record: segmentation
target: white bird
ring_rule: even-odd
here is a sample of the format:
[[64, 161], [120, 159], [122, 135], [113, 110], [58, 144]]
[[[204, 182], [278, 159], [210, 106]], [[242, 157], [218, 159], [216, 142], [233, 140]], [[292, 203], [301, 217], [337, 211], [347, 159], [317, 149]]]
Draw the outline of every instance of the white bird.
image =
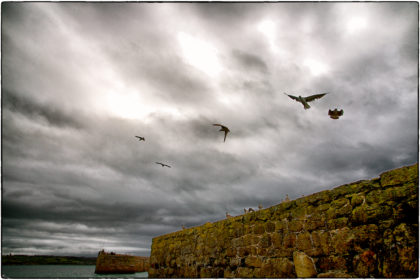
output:
[[225, 126], [220, 124], [212, 124], [215, 126], [219, 126], [221, 127], [219, 131], [224, 131], [225, 133], [224, 138], [224, 142], [225, 142], [228, 131], [229, 132], [231, 131], [228, 129], [229, 128]]
[[232, 216], [227, 213], [229, 212], [226, 212], [226, 218], [232, 218]]
[[302, 103], [304, 107], [305, 110], [310, 108], [310, 105], [307, 103], [317, 99], [322, 98], [323, 96], [327, 94], [327, 93], [318, 94], [305, 97], [303, 97], [299, 95], [298, 97], [284, 93], [284, 94], [288, 96], [292, 99], [296, 100], [298, 102]]

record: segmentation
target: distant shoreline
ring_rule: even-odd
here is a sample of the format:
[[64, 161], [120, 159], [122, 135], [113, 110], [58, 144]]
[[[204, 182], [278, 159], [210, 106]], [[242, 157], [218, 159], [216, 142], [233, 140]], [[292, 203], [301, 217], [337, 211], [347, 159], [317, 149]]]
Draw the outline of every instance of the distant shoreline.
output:
[[2, 265], [96, 265], [96, 257], [87, 257], [65, 256], [38, 255], [2, 255], [1, 260]]

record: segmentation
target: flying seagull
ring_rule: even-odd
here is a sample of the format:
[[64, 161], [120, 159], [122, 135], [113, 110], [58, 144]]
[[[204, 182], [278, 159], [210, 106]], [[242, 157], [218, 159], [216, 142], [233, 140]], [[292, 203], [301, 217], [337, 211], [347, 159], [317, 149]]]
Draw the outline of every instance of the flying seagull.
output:
[[145, 138], [144, 137], [136, 136], [134, 136], [140, 140], [138, 141], [145, 141]]
[[333, 110], [329, 110], [328, 112], [328, 116], [329, 114], [330, 118], [335, 119], [339, 119], [339, 117], [343, 115], [344, 111], [342, 110], [338, 111], [338, 109], [336, 108]]
[[291, 98], [297, 101], [298, 102], [302, 103], [304, 107], [304, 109], [309, 109], [310, 107], [311, 106], [307, 103], [317, 99], [322, 98], [323, 96], [327, 94], [328, 93], [323, 93], [309, 96], [305, 97], [303, 97], [299, 95], [298, 97], [284, 93], [285, 94]]
[[230, 131], [226, 126], [219, 124], [212, 124], [215, 126], [219, 126], [221, 127], [219, 131], [224, 131], [225, 133], [224, 138], [224, 142], [225, 142], [228, 131], [229, 133]]
[[159, 164], [163, 167], [165, 167], [165, 166], [169, 168], [171, 168], [171, 166], [169, 166], [169, 165], [158, 162], [154, 162], [157, 164]]

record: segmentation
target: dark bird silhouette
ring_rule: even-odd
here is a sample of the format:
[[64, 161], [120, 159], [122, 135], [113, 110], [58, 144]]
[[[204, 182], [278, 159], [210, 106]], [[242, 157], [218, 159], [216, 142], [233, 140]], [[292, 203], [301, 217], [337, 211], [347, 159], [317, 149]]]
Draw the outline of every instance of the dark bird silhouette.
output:
[[145, 138], [144, 137], [136, 136], [134, 136], [140, 140], [138, 141], [145, 141]]
[[304, 109], [309, 109], [310, 107], [311, 106], [307, 103], [312, 101], [314, 101], [313, 100], [322, 98], [323, 96], [327, 94], [327, 93], [318, 94], [305, 97], [303, 97], [299, 95], [298, 97], [284, 93], [292, 99], [296, 100], [298, 102], [302, 103], [304, 107]]
[[335, 119], [339, 119], [339, 117], [343, 115], [344, 111], [342, 110], [338, 111], [338, 109], [336, 108], [333, 110], [329, 110], [328, 112], [328, 116], [329, 114], [330, 118]]
[[225, 126], [220, 124], [212, 124], [215, 126], [219, 126], [221, 127], [219, 131], [224, 131], [225, 133], [224, 138], [224, 142], [225, 142], [227, 134], [229, 134], [227, 133], [231, 131]]
[[159, 164], [163, 167], [165, 167], [165, 166], [169, 168], [171, 168], [171, 166], [169, 166], [169, 165], [158, 162], [154, 162], [157, 164]]

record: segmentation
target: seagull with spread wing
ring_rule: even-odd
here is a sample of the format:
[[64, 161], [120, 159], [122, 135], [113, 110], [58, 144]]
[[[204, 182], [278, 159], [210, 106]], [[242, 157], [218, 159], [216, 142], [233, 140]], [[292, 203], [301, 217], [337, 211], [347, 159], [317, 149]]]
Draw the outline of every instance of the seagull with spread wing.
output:
[[145, 141], [145, 138], [144, 137], [136, 136], [134, 136], [140, 140], [138, 141]]
[[331, 117], [329, 118], [335, 119], [339, 119], [339, 117], [343, 115], [344, 112], [342, 108], [339, 112], [337, 108], [333, 109], [335, 110], [330, 110], [329, 108], [328, 115]]
[[224, 131], [225, 133], [224, 138], [224, 142], [225, 142], [227, 134], [229, 134], [227, 133], [231, 131], [225, 126], [220, 124], [213, 124], [213, 126], [219, 126], [221, 127], [219, 131]]
[[323, 93], [309, 96], [305, 97], [303, 97], [299, 95], [298, 97], [284, 93], [292, 99], [296, 100], [298, 102], [302, 103], [304, 107], [305, 110], [310, 108], [310, 105], [307, 103], [312, 101], [314, 101], [313, 100], [322, 98], [323, 96], [327, 94], [328, 93]]
[[157, 162], [154, 163], [159, 164], [163, 167], [165, 167], [166, 165], [166, 167], [170, 168], [172, 167], [168, 165], [163, 163]]

